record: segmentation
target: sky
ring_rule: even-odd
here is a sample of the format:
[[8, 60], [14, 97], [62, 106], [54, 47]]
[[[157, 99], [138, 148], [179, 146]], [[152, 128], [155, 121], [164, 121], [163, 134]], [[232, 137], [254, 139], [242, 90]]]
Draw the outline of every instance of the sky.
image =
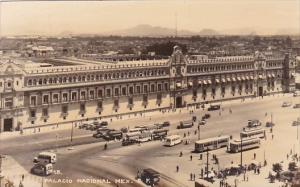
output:
[[177, 0], [173, 1], [169, 0], [143, 0], [139, 1], [93, 1], [88, 2], [80, 1], [57, 1], [51, 2], [47, 1], [7, 2], [2, 2], [0, 12], [1, 19], [0, 26], [0, 35], [55, 35], [71, 33], [74, 34], [95, 34], [108, 33], [111, 31], [120, 30], [133, 27], [140, 24], [148, 24], [154, 26], [158, 26], [171, 28], [175, 28], [176, 16], [178, 30], [184, 29], [197, 32], [207, 28], [225, 32], [239, 32], [244, 29], [252, 29], [259, 32], [257, 34], [273, 34], [278, 32], [293, 31], [300, 33], [300, 0]]

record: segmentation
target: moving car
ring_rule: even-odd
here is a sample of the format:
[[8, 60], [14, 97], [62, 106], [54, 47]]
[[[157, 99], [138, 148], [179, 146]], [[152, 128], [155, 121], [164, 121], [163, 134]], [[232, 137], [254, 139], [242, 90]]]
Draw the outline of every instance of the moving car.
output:
[[38, 163], [39, 164], [35, 164], [31, 169], [31, 173], [34, 174], [42, 176], [47, 176], [52, 174], [53, 172], [53, 165], [50, 163], [46, 164], [42, 164]]
[[146, 184], [152, 186], [157, 184], [160, 180], [160, 173], [150, 168], [147, 168], [146, 170], [145, 168], [141, 174], [141, 180]]
[[208, 111], [220, 110], [218, 109], [220, 109], [220, 105], [219, 104], [217, 105], [210, 105], [210, 108], [209, 106]]
[[293, 104], [291, 102], [283, 102], [282, 107], [289, 107]]
[[248, 122], [247, 127], [250, 128], [261, 126], [261, 122], [259, 120], [255, 119], [250, 119], [252, 120], [248, 120]]
[[164, 121], [166, 122], [155, 124], [158, 128], [170, 127], [168, 126], [170, 126], [170, 122], [168, 121]]

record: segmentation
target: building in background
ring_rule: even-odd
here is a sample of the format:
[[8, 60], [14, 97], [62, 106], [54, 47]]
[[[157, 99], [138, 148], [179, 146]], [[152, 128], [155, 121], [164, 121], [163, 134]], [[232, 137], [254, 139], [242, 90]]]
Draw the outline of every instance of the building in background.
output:
[[237, 56], [209, 58], [202, 58], [185, 56], [179, 47], [175, 45], [173, 53], [169, 59], [153, 60], [121, 61], [116, 63], [74, 58], [48, 59], [45, 64], [31, 63], [24, 60], [4, 60], [0, 65], [0, 132], [51, 124], [64, 123], [129, 114], [137, 114], [148, 111], [166, 109], [178, 108], [216, 101], [249, 97], [262, 97], [269, 94], [284, 92], [292, 92], [295, 88], [295, 58], [288, 53], [282, 56], [267, 56], [259, 52], [249, 56]]

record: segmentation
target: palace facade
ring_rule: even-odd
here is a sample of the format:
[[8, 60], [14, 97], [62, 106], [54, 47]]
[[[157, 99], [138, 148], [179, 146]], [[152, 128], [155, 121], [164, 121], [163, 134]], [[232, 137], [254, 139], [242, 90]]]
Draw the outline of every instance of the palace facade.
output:
[[295, 57], [288, 53], [281, 56], [268, 56], [258, 52], [250, 56], [219, 57], [212, 59], [183, 55], [179, 47], [175, 46], [174, 51], [169, 59], [110, 62], [106, 61], [95, 61], [71, 58], [61, 59], [48, 59], [46, 63], [29, 63], [24, 60], [2, 59], [0, 66], [0, 132], [60, 123], [69, 123], [84, 120], [115, 116], [132, 113], [137, 113], [154, 110], [176, 108], [229, 99], [248, 97], [257, 97], [280, 92], [289, 92], [295, 90]]

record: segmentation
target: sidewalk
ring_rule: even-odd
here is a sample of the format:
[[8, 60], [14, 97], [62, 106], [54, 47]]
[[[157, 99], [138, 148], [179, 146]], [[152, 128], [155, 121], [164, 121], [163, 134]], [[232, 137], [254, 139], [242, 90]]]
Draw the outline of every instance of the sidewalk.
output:
[[[32, 175], [21, 166], [11, 157], [7, 155], [5, 155], [5, 156], [2, 160], [2, 175], [7, 179], [12, 182], [15, 186], [19, 186], [20, 182], [22, 183], [24, 187], [40, 187], [42, 182], [42, 178], [37, 176]], [[24, 180], [22, 180], [22, 176], [24, 176]], [[44, 187], [46, 187], [48, 186], [44, 184]]]

